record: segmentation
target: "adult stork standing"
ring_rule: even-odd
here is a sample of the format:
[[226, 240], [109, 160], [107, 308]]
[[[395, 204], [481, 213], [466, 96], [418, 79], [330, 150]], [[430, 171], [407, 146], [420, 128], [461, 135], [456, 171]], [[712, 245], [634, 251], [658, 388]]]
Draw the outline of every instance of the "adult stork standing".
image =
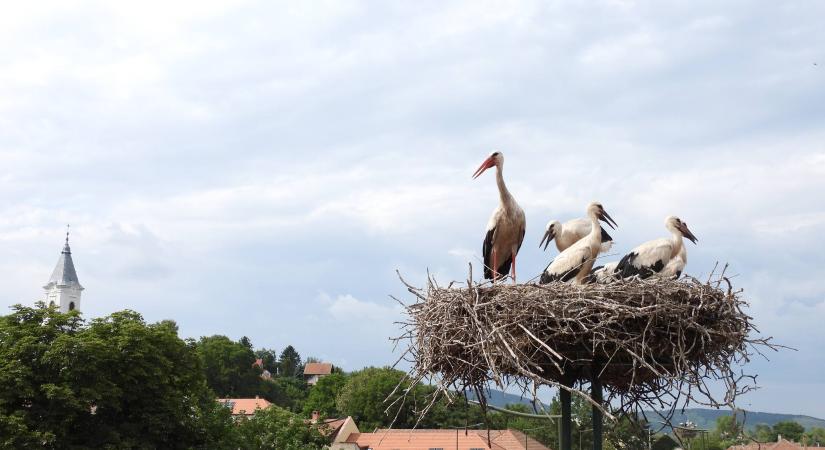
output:
[[[563, 224], [557, 220], [552, 220], [547, 223], [545, 233], [541, 241], [539, 246], [544, 246], [545, 251], [551, 242], [555, 240], [556, 246], [559, 252], [564, 251], [573, 244], [588, 235], [591, 230], [591, 223], [589, 219], [583, 218], [578, 218], [567, 221]], [[612, 238], [600, 225], [601, 235], [601, 244], [600, 253], [608, 252], [614, 242]]]
[[[665, 220], [665, 226], [671, 233], [671, 237], [652, 240], [639, 245], [621, 259], [616, 269], [616, 274], [622, 278], [637, 276], [643, 279], [662, 272], [674, 259], [679, 259], [679, 254], [685, 251], [683, 260], [686, 264], [687, 258], [683, 238], [687, 238], [695, 244], [698, 240], [692, 233], [684, 222], [676, 216], [668, 216]], [[679, 273], [684, 269], [684, 263], [679, 268], [679, 262], [674, 260], [674, 275], [677, 268]]]
[[496, 167], [496, 181], [499, 193], [499, 205], [493, 212], [487, 224], [485, 238], [483, 244], [484, 272], [484, 278], [495, 281], [499, 275], [506, 275], [510, 273], [512, 264], [512, 273], [513, 281], [516, 282], [516, 257], [524, 238], [526, 226], [525, 213], [507, 189], [503, 177], [503, 168], [504, 158], [501, 152], [496, 151], [491, 154], [481, 165], [473, 175], [473, 180], [491, 167]]
[[540, 283], [544, 284], [554, 281], [571, 281], [580, 285], [589, 274], [595, 260], [598, 255], [602, 245], [600, 220], [608, 224], [614, 230], [616, 223], [598, 202], [588, 204], [587, 213], [591, 223], [591, 232], [584, 238], [579, 240], [563, 251], [550, 263], [540, 277]]

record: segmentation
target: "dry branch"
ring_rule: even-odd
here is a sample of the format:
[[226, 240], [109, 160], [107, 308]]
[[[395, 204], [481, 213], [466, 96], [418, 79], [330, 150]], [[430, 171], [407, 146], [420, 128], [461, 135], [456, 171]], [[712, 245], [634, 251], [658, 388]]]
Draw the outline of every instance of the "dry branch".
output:
[[[492, 385], [503, 387], [514, 384], [527, 391], [543, 384], [567, 389], [590, 400], [582, 388], [595, 375], [599, 377], [607, 392], [605, 413], [612, 418], [612, 414], [637, 414], [643, 409], [672, 410], [692, 403], [714, 407], [733, 407], [736, 396], [755, 388], [755, 378], [735, 370], [763, 348], [777, 350], [768, 338], [761, 338], [744, 309], [748, 306], [722, 272], [714, 281], [703, 282], [690, 278], [679, 280], [651, 279], [579, 286], [564, 283], [538, 284], [478, 284], [470, 280], [462, 287], [440, 287], [430, 278], [427, 288], [419, 289], [404, 282], [417, 301], [406, 306], [407, 320], [401, 324], [405, 333], [396, 340], [408, 345], [404, 358], [412, 364], [411, 380], [428, 380], [437, 386], [440, 394], [472, 390], [485, 405], [485, 389]], [[578, 381], [578, 388], [570, 387], [570, 380]]]

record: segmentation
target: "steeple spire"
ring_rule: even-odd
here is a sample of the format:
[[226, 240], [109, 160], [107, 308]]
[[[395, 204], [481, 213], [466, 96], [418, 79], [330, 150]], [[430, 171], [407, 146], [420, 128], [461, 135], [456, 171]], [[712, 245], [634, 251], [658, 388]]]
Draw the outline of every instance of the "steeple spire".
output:
[[81, 292], [84, 289], [80, 283], [75, 269], [69, 244], [69, 225], [67, 225], [65, 243], [57, 263], [47, 284], [43, 287], [46, 290], [47, 300], [59, 305], [61, 312], [67, 312], [75, 309], [79, 309], [79, 304]]

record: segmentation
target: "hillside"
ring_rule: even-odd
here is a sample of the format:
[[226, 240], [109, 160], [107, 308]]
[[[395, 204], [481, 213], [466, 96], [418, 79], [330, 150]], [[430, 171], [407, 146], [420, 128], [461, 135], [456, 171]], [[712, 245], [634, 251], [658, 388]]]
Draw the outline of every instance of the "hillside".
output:
[[[751, 430], [758, 424], [762, 424], [773, 425], [778, 422], [785, 421], [793, 421], [798, 423], [807, 429], [815, 427], [821, 427], [825, 428], [825, 420], [809, 416], [788, 414], [747, 411], [745, 415], [745, 425], [747, 429]], [[676, 424], [684, 422], [688, 420], [696, 424], [698, 428], [711, 429], [715, 427], [716, 419], [721, 416], [730, 415], [731, 411], [725, 410], [706, 409], [697, 408], [693, 409], [687, 409], [682, 413], [677, 412], [672, 421]], [[655, 413], [647, 418], [655, 422]]]

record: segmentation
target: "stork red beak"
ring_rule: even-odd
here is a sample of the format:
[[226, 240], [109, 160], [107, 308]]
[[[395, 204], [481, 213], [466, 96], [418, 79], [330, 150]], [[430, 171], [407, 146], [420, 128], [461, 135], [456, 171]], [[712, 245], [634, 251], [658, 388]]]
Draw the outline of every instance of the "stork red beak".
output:
[[473, 179], [477, 178], [482, 173], [486, 170], [494, 166], [495, 166], [495, 161], [493, 157], [491, 156], [486, 159], [477, 170], [473, 175]]
[[688, 228], [686, 223], [682, 222], [679, 228], [685, 238], [689, 239], [691, 241], [695, 244], [699, 241], [698, 240]]
[[550, 243], [554, 238], [554, 232], [550, 229], [548, 229], [545, 233], [541, 241], [539, 246], [540, 248], [544, 246], [543, 250], [547, 251], [546, 250]]
[[616, 223], [608, 213], [602, 209], [600, 213], [598, 218], [602, 221], [609, 225], [611, 228], [615, 230], [617, 225]]

